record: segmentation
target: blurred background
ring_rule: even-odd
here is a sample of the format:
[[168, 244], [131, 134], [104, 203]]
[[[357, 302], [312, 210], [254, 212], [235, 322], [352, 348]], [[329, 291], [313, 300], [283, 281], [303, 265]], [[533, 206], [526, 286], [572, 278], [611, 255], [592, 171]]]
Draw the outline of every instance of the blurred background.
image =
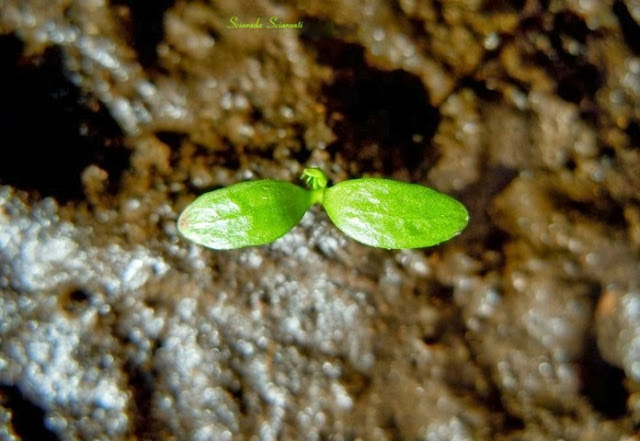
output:
[[[423, 0], [367, 1], [0, 0], [0, 127], [0, 440], [308, 440], [313, 441], [638, 440], [640, 431], [640, 0]], [[429, 186], [458, 198], [470, 209], [471, 221], [463, 234], [435, 248], [397, 251], [370, 248], [345, 238], [320, 209], [312, 208], [294, 230], [271, 245], [223, 252], [208, 250], [180, 238], [174, 225], [181, 210], [199, 194], [245, 180], [271, 178], [297, 182], [303, 167], [322, 167], [333, 182], [364, 176], [386, 177]]]

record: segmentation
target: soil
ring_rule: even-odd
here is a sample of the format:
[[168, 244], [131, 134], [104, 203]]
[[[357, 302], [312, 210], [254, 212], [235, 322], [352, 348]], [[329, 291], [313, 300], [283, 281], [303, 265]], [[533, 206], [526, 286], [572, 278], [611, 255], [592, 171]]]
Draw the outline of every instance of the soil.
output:
[[[8, 0], [0, 3], [0, 84], [3, 156], [0, 168], [0, 440], [369, 440], [631, 440], [640, 437], [640, 7], [638, 0], [580, 1], [496, 0], [325, 2], [156, 1]], [[379, 176], [426, 185], [458, 198], [470, 209], [470, 226], [454, 240], [430, 249], [390, 251], [366, 247], [343, 236], [320, 209], [312, 209], [292, 232], [268, 246], [228, 251], [211, 251], [184, 240], [176, 230], [177, 215], [199, 194], [245, 180], [271, 178], [296, 182], [304, 167], [322, 167], [334, 182], [361, 176]], [[302, 27], [271, 28], [272, 20]]]

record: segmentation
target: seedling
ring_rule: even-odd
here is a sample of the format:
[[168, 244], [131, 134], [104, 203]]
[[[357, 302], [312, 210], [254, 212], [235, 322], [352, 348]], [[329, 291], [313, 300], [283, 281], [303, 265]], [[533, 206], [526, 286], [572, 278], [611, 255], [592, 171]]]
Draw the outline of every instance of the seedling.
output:
[[464, 205], [451, 197], [424, 186], [386, 179], [370, 178], [348, 180], [329, 187], [327, 175], [319, 168], [308, 168], [303, 171], [301, 178], [307, 185], [308, 190], [281, 180], [264, 180], [244, 182], [201, 195], [183, 211], [178, 220], [178, 229], [182, 235], [196, 243], [214, 249], [233, 249], [270, 243], [283, 236], [298, 224], [305, 212], [316, 202], [323, 205], [329, 217], [340, 230], [353, 239], [366, 245], [388, 249], [422, 248], [438, 244], [459, 234], [468, 223], [468, 213]]

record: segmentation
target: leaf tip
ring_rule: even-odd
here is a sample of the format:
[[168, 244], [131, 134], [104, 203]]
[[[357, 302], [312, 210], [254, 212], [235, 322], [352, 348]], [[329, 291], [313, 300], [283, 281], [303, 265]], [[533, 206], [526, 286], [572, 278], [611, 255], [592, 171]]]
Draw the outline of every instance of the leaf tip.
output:
[[177, 226], [179, 232], [183, 234], [187, 231], [190, 225], [190, 221], [189, 216], [188, 209], [187, 207], [180, 215], [178, 219]]

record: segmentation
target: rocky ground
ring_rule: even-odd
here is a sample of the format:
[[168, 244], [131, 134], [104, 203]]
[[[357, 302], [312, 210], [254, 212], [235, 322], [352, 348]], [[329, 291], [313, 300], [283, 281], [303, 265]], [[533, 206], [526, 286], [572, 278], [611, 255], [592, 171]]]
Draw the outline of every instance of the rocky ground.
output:
[[[572, 440], [634, 440], [640, 437], [640, 4], [639, 0], [572, 1], [499, 0], [295, 2], [76, 0], [7, 0], [0, 2], [0, 111], [3, 134], [0, 185], [0, 440], [340, 440], [347, 441]], [[383, 176], [426, 185], [455, 196], [469, 207], [472, 222], [460, 236], [436, 248], [392, 252], [366, 247], [344, 237], [320, 209], [312, 209], [290, 234], [267, 246], [216, 253], [179, 237], [175, 222], [180, 211], [199, 194], [246, 179], [274, 178], [295, 182], [304, 166], [322, 166], [334, 182], [361, 176]], [[302, 29], [267, 29], [271, 16], [281, 23], [302, 23]], [[232, 17], [245, 24], [261, 19], [262, 29], [232, 28]]]

